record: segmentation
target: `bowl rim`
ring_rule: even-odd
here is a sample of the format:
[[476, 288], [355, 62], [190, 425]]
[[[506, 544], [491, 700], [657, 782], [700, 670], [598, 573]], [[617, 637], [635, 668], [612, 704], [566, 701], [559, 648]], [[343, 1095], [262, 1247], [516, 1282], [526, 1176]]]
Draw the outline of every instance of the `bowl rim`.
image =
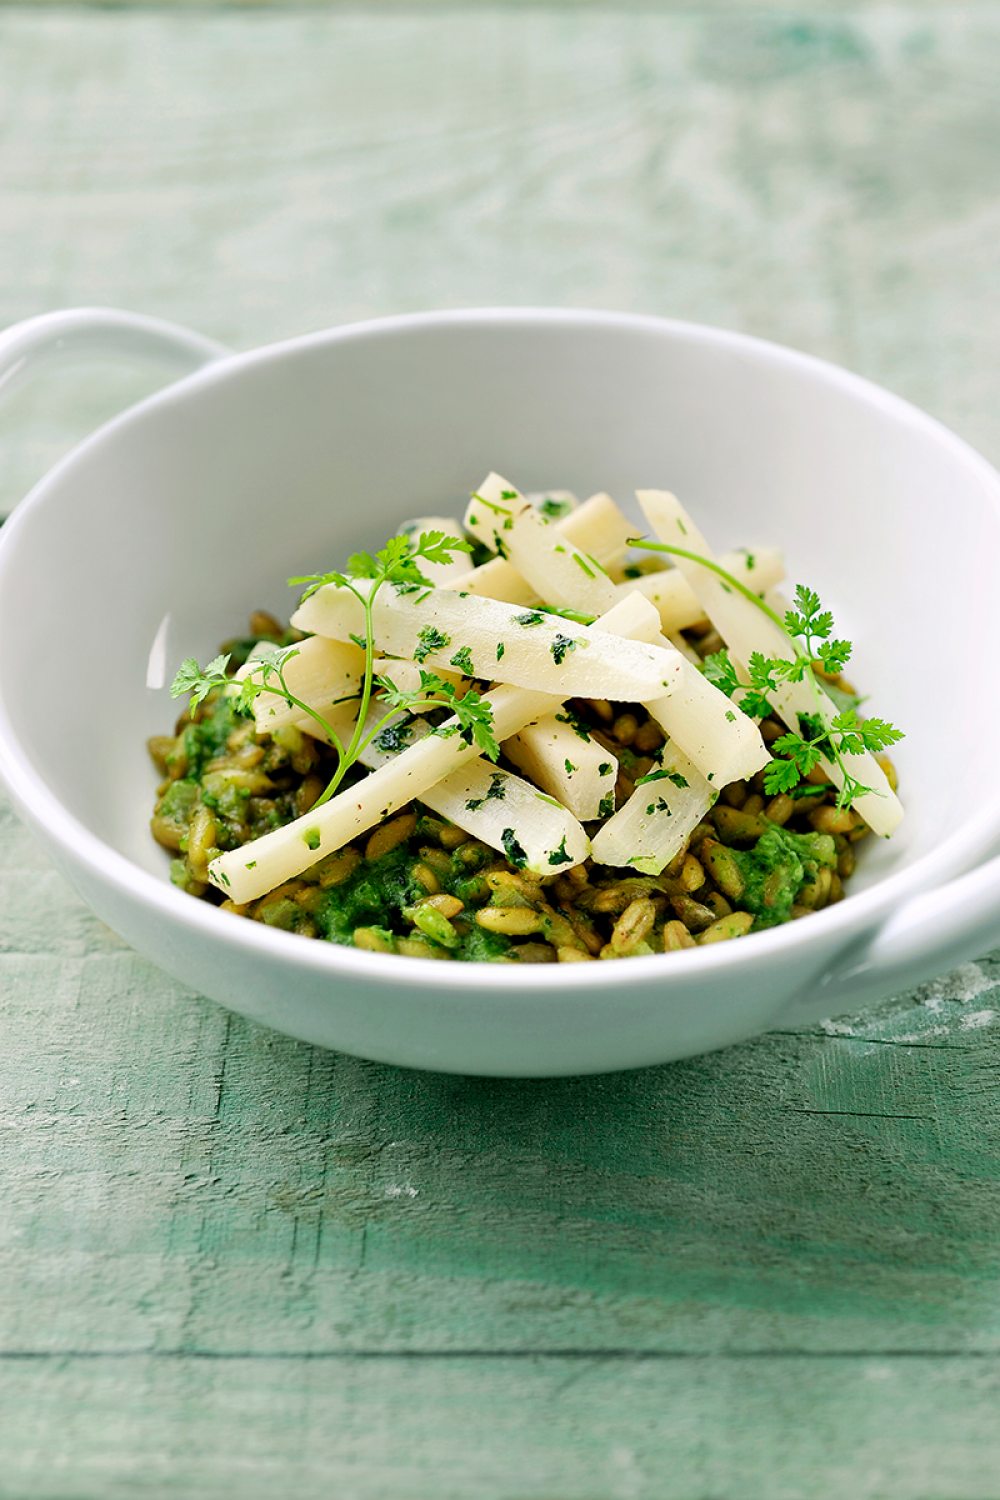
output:
[[[311, 332], [221, 357], [127, 408], [74, 446], [38, 481], [0, 530], [0, 588], [4, 569], [12, 565], [21, 531], [44, 505], [48, 494], [81, 458], [116, 440], [119, 430], [176, 403], [197, 399], [201, 392], [259, 364], [295, 358], [309, 349], [442, 327], [605, 328], [649, 333], [689, 344], [715, 346], [788, 368], [858, 399], [899, 423], [921, 428], [977, 474], [1000, 508], [1000, 473], [960, 437], [935, 418], [868, 379], [818, 357], [750, 334], [656, 315], [586, 309], [511, 306], [449, 309], [390, 315]], [[20, 744], [8, 714], [0, 676], [0, 773], [27, 822], [96, 882], [110, 885], [119, 896], [150, 909], [171, 927], [189, 928], [235, 952], [282, 959], [320, 976], [446, 992], [482, 992], [484, 999], [509, 988], [512, 976], [507, 964], [428, 964], [426, 960], [379, 954], [313, 940], [242, 919], [190, 896], [135, 863], [97, 835], [64, 806], [35, 769]], [[674, 975], [677, 982], [723, 975], [735, 964], [741, 970], [799, 958], [820, 945], [841, 951], [851, 939], [861, 941], [911, 897], [937, 887], [979, 865], [1000, 844], [1000, 790], [931, 851], [808, 919], [753, 934], [752, 953], [742, 944], [720, 943], [674, 953], [631, 957], [624, 974], [616, 968], [616, 989], [632, 974], [632, 983]], [[607, 977], [600, 965], [534, 965], [531, 980], [541, 995], [607, 989]]]

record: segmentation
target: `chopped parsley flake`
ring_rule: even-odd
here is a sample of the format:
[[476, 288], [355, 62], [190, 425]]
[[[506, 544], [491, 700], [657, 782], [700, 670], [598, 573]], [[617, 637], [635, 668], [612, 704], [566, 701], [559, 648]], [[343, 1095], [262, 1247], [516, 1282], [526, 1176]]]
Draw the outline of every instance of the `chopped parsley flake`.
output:
[[465, 644], [450, 658], [450, 664], [468, 676], [475, 676], [475, 670], [471, 655], [471, 648]]
[[567, 758], [566, 758], [564, 762], [566, 773], [570, 776], [576, 772], [579, 768], [575, 765]]
[[419, 663], [423, 663], [431, 653], [445, 650], [450, 643], [450, 637], [431, 625], [422, 628], [418, 637], [418, 644], [414, 651], [414, 657]]
[[556, 665], [561, 665], [568, 652], [576, 647], [576, 640], [560, 633], [557, 633], [551, 645], [550, 650]]
[[531, 627], [540, 625], [544, 623], [545, 617], [543, 612], [536, 610], [530, 610], [514, 617], [514, 622], [525, 627]]
[[471, 812], [478, 811], [488, 800], [505, 800], [506, 790], [504, 785], [505, 773], [498, 771], [491, 774], [490, 786], [482, 798], [469, 798], [465, 804], [466, 809]]
[[504, 828], [501, 834], [501, 841], [505, 854], [512, 865], [517, 869], [522, 869], [527, 863], [527, 856], [522, 845], [518, 842], [514, 828]]
[[564, 834], [559, 847], [549, 855], [548, 860], [549, 865], [553, 866], [566, 863], [572, 863], [572, 858], [566, 851], [566, 835]]

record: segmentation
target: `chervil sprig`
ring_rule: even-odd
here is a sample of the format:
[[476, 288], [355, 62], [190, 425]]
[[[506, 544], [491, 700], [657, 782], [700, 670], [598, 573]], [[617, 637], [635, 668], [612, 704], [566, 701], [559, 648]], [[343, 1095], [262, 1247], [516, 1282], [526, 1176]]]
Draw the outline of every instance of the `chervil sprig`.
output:
[[[365, 728], [375, 683], [373, 605], [379, 589], [386, 583], [403, 590], [431, 587], [418, 565], [419, 559], [435, 564], [449, 561], [454, 551], [470, 551], [470, 543], [439, 531], [427, 531], [414, 542], [409, 537], [394, 537], [375, 555], [363, 551], [350, 557], [347, 572], [337, 571], [288, 579], [291, 585], [306, 585], [304, 599], [328, 583], [349, 590], [363, 604], [366, 634], [358, 643], [365, 650], [365, 667], [360, 693], [348, 696], [359, 701], [358, 717], [346, 746], [326, 719], [288, 687], [284, 668], [298, 652], [296, 647], [259, 646], [235, 696], [239, 711], [248, 713], [261, 692], [275, 693], [318, 723], [337, 754], [337, 768], [314, 807], [330, 800], [371, 739], [401, 707], [413, 712], [443, 703], [451, 708], [458, 722], [446, 732], [467, 735], [495, 760], [500, 752], [492, 733], [492, 712], [474, 690], [459, 699], [453, 687], [432, 674], [421, 672], [421, 689], [401, 693], [384, 679], [378, 680], [390, 709], [369, 732]], [[170, 690], [175, 698], [189, 693], [192, 703], [201, 702], [212, 689], [229, 683], [229, 656], [219, 656], [202, 671], [194, 657], [184, 661]], [[372, 587], [364, 590], [355, 587], [354, 579], [374, 580]]]
[[433, 673], [420, 670], [421, 684], [419, 689], [407, 691], [397, 688], [389, 679], [380, 677], [376, 681], [382, 693], [382, 700], [393, 709], [366, 738], [366, 745], [397, 710], [417, 712], [430, 707], [441, 706], [449, 708], [455, 722], [447, 721], [433, 731], [448, 738], [457, 733], [469, 744], [475, 742], [489, 759], [497, 761], [500, 751], [493, 730], [493, 715], [491, 707], [473, 687], [460, 696], [454, 686]]
[[773, 714], [771, 699], [785, 683], [804, 682], [811, 688], [816, 712], [798, 714], [798, 730], [789, 730], [772, 744], [776, 755], [764, 772], [764, 789], [770, 796], [781, 792], [804, 796], [813, 789], [807, 778], [824, 759], [836, 764], [843, 778], [836, 806], [842, 809], [872, 790], [851, 774], [843, 757], [867, 752], [878, 753], [903, 738], [903, 733], [883, 719], [861, 719], [852, 705], [829, 717], [823, 710], [823, 698], [815, 669], [836, 678], [851, 659], [852, 645], [849, 640], [833, 638], [833, 613], [823, 608], [818, 593], [800, 584], [795, 588], [794, 607], [786, 611], [783, 619], [758, 595], [714, 560], [680, 547], [633, 538], [632, 546], [679, 555], [701, 564], [721, 577], [726, 588], [743, 594], [788, 636], [790, 650], [788, 658], [752, 652], [742, 675], [725, 649], [708, 657], [702, 666], [706, 677], [753, 718], [762, 719]]

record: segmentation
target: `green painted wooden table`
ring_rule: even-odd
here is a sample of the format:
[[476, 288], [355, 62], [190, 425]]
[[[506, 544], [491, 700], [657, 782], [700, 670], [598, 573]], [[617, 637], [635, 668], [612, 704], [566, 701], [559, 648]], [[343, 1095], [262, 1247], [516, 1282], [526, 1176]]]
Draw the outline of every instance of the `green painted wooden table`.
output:
[[[225, 1014], [141, 961], [82, 908], [3, 804], [0, 818], [0, 1494], [4, 1500], [285, 1496], [390, 1500], [997, 1500], [1000, 1481], [1000, 953], [872, 1010], [672, 1066], [585, 1080], [502, 1082], [413, 1074], [315, 1050]], [[103, 302], [174, 318], [241, 347], [351, 318], [417, 307], [522, 302], [609, 306], [677, 315], [750, 330], [838, 360], [913, 398], [1000, 460], [1000, 4], [823, 9], [367, 8], [236, 10], [0, 7], [0, 324], [52, 307]], [[0, 422], [0, 498], [9, 507], [65, 445], [155, 380], [102, 370], [59, 372], [14, 397]]]

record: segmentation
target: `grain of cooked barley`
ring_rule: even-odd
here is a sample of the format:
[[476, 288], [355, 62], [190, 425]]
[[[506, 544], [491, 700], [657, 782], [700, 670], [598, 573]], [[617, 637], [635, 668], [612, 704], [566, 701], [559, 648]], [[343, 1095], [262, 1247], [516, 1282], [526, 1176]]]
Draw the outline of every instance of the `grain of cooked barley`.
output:
[[529, 908], [495, 907], [490, 906], [482, 908], [476, 912], [476, 920], [479, 925], [489, 931], [509, 936], [524, 936], [542, 930], [544, 919], [541, 914]]
[[368, 839], [365, 848], [365, 858], [369, 861], [376, 860], [389, 852], [411, 836], [415, 830], [417, 821], [415, 813], [409, 812], [395, 818], [377, 828]]
[[610, 944], [614, 952], [620, 956], [630, 953], [644, 939], [654, 926], [656, 917], [656, 909], [652, 901], [647, 897], [640, 897], [633, 900], [617, 920], [613, 929]]
[[753, 914], [742, 911], [734, 911], [721, 916], [698, 936], [697, 941], [699, 946], [742, 936], [749, 932], [754, 920]]

